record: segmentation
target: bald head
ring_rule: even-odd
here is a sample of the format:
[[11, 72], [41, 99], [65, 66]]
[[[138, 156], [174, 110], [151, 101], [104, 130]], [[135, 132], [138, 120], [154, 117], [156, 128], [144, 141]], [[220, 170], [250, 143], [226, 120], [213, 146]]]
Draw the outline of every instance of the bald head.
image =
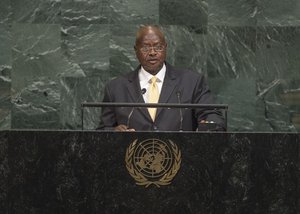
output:
[[136, 38], [135, 45], [137, 45], [141, 43], [145, 35], [150, 35], [148, 36], [154, 35], [159, 37], [161, 41], [161, 42], [165, 43], [165, 37], [159, 26], [153, 25], [147, 25], [149, 26], [144, 26], [140, 27], [136, 34]]

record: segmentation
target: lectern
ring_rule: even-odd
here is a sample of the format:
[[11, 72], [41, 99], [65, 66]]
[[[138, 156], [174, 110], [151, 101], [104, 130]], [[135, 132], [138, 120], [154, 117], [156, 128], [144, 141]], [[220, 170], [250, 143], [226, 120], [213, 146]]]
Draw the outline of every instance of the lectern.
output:
[[142, 214], [159, 214], [178, 213], [182, 214], [213, 213], [299, 213], [299, 147], [300, 135], [296, 133], [237, 133], [141, 132], [123, 133], [90, 131], [18, 130], [0, 131], [0, 207], [1, 213], [23, 214], [28, 213], [58, 214], [97, 213], [118, 214], [123, 213]]

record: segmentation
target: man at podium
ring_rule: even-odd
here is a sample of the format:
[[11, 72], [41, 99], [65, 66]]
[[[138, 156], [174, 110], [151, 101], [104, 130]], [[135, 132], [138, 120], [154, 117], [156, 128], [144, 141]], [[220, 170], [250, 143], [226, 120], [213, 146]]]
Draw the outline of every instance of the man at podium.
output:
[[[139, 28], [136, 34], [136, 40], [134, 48], [136, 56], [141, 64], [133, 71], [110, 81], [105, 88], [103, 102], [150, 103], [197, 104], [214, 104], [213, 98], [203, 75], [189, 70], [177, 69], [166, 62], [166, 54], [167, 44], [164, 34], [158, 26], [144, 26]], [[199, 124], [214, 124], [214, 130], [225, 130], [224, 119], [221, 112], [217, 110], [200, 109], [158, 108], [127, 108], [103, 107], [101, 116], [100, 129], [120, 131], [195, 131], [199, 128]]]

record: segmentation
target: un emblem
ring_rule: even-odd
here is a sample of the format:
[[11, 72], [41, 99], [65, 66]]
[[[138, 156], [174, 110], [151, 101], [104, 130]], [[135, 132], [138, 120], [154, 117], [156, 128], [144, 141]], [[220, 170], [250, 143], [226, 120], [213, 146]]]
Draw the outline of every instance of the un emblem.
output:
[[181, 153], [176, 144], [169, 140], [168, 139], [168, 143], [158, 139], [147, 139], [139, 143], [136, 138], [127, 148], [125, 157], [126, 167], [129, 173], [135, 180], [137, 185], [144, 185], [146, 188], [152, 184], [158, 187], [162, 185], [166, 185], [170, 184], [172, 180], [180, 168], [181, 160]]

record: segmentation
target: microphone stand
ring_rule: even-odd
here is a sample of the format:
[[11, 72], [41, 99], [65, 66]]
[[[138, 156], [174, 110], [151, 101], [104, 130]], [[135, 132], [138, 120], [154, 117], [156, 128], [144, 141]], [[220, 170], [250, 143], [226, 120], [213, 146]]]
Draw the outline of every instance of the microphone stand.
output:
[[[182, 132], [183, 130], [182, 125], [183, 127], [183, 117], [182, 108], [179, 108], [180, 116], [180, 124], [179, 131]], [[180, 105], [181, 103], [181, 92], [179, 91], [175, 94], [177, 94], [178, 102]]]
[[[129, 128], [129, 125], [131, 117], [134, 111], [135, 107], [132, 107], [132, 108], [127, 118], [127, 128]], [[144, 87], [141, 91], [141, 93], [140, 93], [138, 98], [135, 103], [138, 103], [143, 95], [146, 93], [146, 89]]]

